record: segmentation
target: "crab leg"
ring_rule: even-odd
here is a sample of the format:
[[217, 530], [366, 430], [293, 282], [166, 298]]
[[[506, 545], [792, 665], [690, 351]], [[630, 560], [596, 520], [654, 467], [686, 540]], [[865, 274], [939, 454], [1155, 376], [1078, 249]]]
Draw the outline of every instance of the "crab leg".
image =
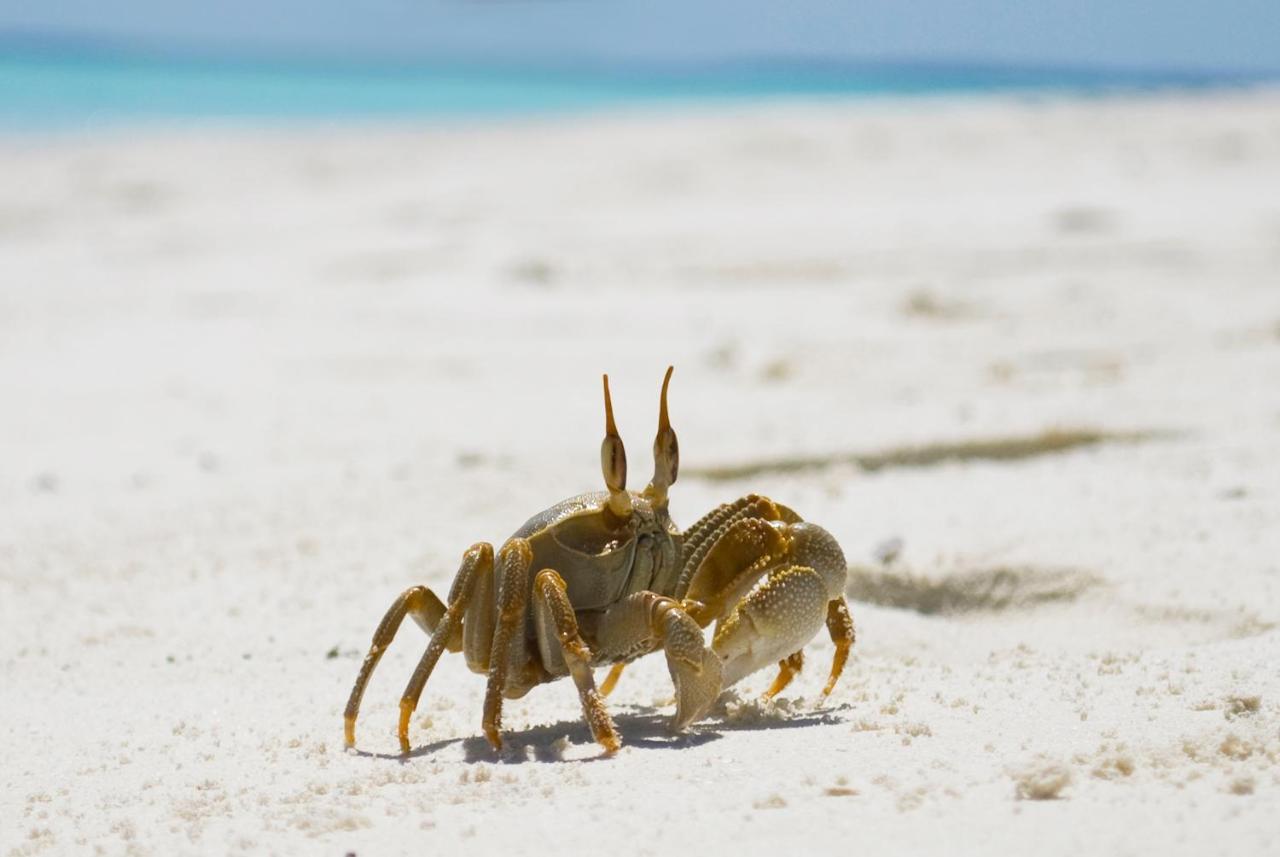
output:
[[492, 563], [487, 569], [476, 575], [472, 585], [472, 594], [463, 618], [463, 651], [468, 668], [472, 673], [487, 674], [496, 621], [495, 574]]
[[566, 664], [577, 687], [585, 717], [595, 740], [609, 753], [615, 753], [620, 748], [620, 740], [600, 694], [596, 688], [590, 667], [591, 653], [579, 633], [574, 610], [568, 598], [566, 585], [558, 573], [546, 568], [535, 577], [534, 586], [537, 610], [544, 613], [554, 626]]
[[828, 681], [823, 691], [823, 696], [828, 696], [834, 688], [844, 668], [851, 648], [855, 641], [855, 628], [846, 602], [843, 596], [829, 601], [826, 623], [831, 638], [836, 647]]
[[[373, 672], [385, 651], [394, 638], [405, 616], [410, 615], [429, 634], [433, 633], [446, 611], [445, 606], [429, 588], [419, 585], [407, 589], [393, 602], [376, 629], [369, 652], [364, 660], [348, 701], [344, 715], [344, 734], [346, 746], [351, 747], [355, 742], [355, 725], [361, 699]], [[451, 638], [447, 647], [456, 652], [460, 644]]]
[[798, 523], [802, 520], [793, 510], [766, 497], [751, 493], [729, 504], [723, 504], [705, 515], [691, 526], [684, 534], [683, 557], [676, 593], [677, 597], [684, 597], [696, 576], [705, 577], [701, 567], [709, 552], [720, 544], [724, 537], [746, 520], [779, 521], [789, 524]]
[[737, 602], [771, 569], [787, 561], [789, 542], [784, 530], [761, 518], [745, 518], [735, 522], [721, 533], [700, 563], [684, 594], [684, 598], [703, 604], [702, 609], [693, 611], [694, 617], [704, 627], [714, 619], [726, 616]]
[[516, 633], [523, 634], [528, 590], [528, 573], [534, 556], [527, 540], [516, 538], [504, 545], [499, 554], [497, 572], [498, 576], [497, 623], [490, 652], [488, 678], [482, 718], [483, 730], [492, 746], [499, 751], [502, 747], [501, 728], [501, 712], [508, 671], [517, 642]]
[[802, 671], [804, 662], [802, 649], [778, 662], [779, 672], [773, 683], [763, 695], [764, 699], [771, 699], [787, 687], [795, 676]]
[[408, 736], [409, 720], [416, 707], [426, 683], [442, 653], [460, 634], [462, 618], [471, 597], [476, 576], [490, 573], [493, 563], [493, 547], [486, 543], [477, 543], [467, 551], [450, 590], [448, 607], [436, 626], [427, 649], [421, 658], [401, 698], [398, 734], [402, 752], [408, 753], [410, 747]]
[[[415, 586], [406, 590], [391, 605], [374, 633], [371, 646], [352, 689], [344, 714], [344, 734], [346, 746], [354, 746], [355, 726], [360, 704], [367, 685], [379, 661], [396, 634], [406, 615], [411, 616], [434, 640], [443, 620], [448, 616], [449, 611], [434, 593], [425, 586]], [[469, 580], [476, 567], [492, 564], [492, 549], [488, 544], [480, 543], [468, 550], [456, 575], [450, 595], [451, 603], [457, 601], [461, 591], [469, 587]], [[451, 624], [446, 635], [441, 636], [441, 646], [455, 652], [461, 649], [462, 639], [458, 629]]]
[[615, 688], [626, 666], [625, 662], [614, 663], [600, 688], [600, 692], [601, 696], [606, 697], [610, 695]]

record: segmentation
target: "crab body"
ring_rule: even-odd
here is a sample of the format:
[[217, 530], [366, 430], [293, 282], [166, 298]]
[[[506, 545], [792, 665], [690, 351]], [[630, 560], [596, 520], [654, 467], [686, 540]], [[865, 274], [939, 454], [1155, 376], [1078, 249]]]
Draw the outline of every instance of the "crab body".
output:
[[[779, 674], [766, 696], [778, 693], [803, 666], [802, 647], [826, 625], [837, 650], [824, 694], [834, 688], [855, 636], [843, 594], [847, 566], [838, 544], [822, 527], [805, 522], [790, 508], [754, 494], [716, 508], [682, 533], [669, 518], [667, 492], [678, 472], [678, 445], [666, 411], [670, 368], [663, 383], [653, 479], [643, 491], [626, 490], [626, 456], [613, 419], [607, 375], [604, 382], [607, 433], [600, 449], [606, 491], [571, 496], [530, 518], [495, 552], [488, 543], [477, 543], [465, 553], [446, 603], [424, 586], [410, 587], [395, 600], [377, 629], [345, 710], [346, 742], [352, 746], [358, 708], [369, 678], [406, 615], [412, 617], [432, 638], [402, 697], [399, 733], [403, 751], [408, 751], [408, 721], [442, 652], [463, 651], [469, 669], [488, 677], [482, 727], [492, 744], [500, 749], [502, 699], [521, 697], [536, 685], [571, 675], [594, 737], [609, 753], [621, 744], [603, 701], [628, 661], [662, 648], [676, 692], [675, 729], [681, 729], [705, 715], [723, 688], [766, 665], [778, 663]], [[591, 669], [609, 663], [614, 668], [598, 692]], [[702, 630], [717, 623], [710, 647]]]
[[589, 492], [560, 502], [530, 519], [511, 538], [527, 538], [533, 551], [534, 567], [558, 569], [565, 581], [570, 599], [578, 611], [603, 610], [633, 592], [649, 590], [670, 594], [676, 588], [680, 553], [680, 533], [664, 510], [655, 510], [643, 495], [632, 491], [633, 511], [628, 520], [613, 522], [601, 509], [609, 496], [604, 492]]
[[[625, 520], [617, 520], [604, 509], [609, 495], [605, 492], [589, 492], [560, 502], [530, 519], [511, 538], [526, 538], [533, 553], [533, 569], [555, 569], [563, 580], [569, 602], [574, 606], [577, 624], [593, 654], [591, 666], [627, 659], [625, 653], [607, 652], [592, 644], [596, 629], [608, 609], [637, 593], [647, 591], [669, 595], [674, 592], [678, 581], [681, 536], [665, 510], [657, 510], [640, 492], [631, 492], [632, 512]], [[525, 633], [526, 645], [536, 649], [547, 674], [554, 679], [570, 674], [552, 625], [538, 621], [538, 613], [528, 613]]]

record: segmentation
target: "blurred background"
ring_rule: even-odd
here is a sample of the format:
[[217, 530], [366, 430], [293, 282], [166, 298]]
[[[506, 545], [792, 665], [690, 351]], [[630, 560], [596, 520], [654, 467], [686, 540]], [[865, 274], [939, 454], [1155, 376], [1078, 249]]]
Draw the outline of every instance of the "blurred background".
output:
[[[1186, 361], [1184, 325], [1204, 325], [1207, 297], [1273, 274], [1271, 204], [1260, 190], [1274, 162], [1272, 83], [1280, 68], [1280, 6], [1255, 0], [1156, 2], [801, 2], [442, 2], [19, 3], [0, 0], [0, 292], [12, 400], [10, 496], [76, 483], [139, 499], [167, 479], [178, 492], [211, 487], [191, 475], [244, 479], [358, 472], [439, 477], [439, 467], [485, 460], [497, 479], [540, 471], [540, 461], [587, 462], [573, 482], [540, 475], [528, 506], [594, 483], [598, 373], [615, 372], [620, 407], [643, 451], [656, 380], [668, 362], [679, 364], [675, 389], [718, 402], [688, 415], [686, 449], [693, 460], [825, 455], [1080, 424], [1147, 429], [1193, 393], [1164, 376], [1140, 376], [1155, 330]], [[483, 417], [496, 397], [545, 428], [538, 433]], [[1269, 292], [1246, 288], [1231, 299], [1236, 311], [1269, 313]]]
[[1106, 3], [1098, 0], [1022, 3], [994, 0], [916, 4], [822, 0], [782, 5], [761, 0], [698, 3], [568, 0], [509, 2], [489, 0], [379, 0], [358, 4], [285, 0], [264, 4], [240, 0], [218, 4], [71, 0], [50, 5], [3, 0], [0, 11], [0, 122], [18, 125], [189, 117], [430, 117], [593, 108], [672, 100], [1060, 88], [1091, 89], [1125, 86], [1194, 86], [1254, 80], [1277, 74], [1280, 10], [1265, 0]]

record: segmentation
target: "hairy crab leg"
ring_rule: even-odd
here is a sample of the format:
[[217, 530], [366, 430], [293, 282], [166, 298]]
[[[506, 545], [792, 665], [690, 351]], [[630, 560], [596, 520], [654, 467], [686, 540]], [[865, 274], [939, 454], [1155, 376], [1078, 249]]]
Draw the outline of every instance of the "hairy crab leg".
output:
[[590, 667], [591, 653], [579, 633], [574, 610], [568, 598], [566, 585], [558, 573], [550, 569], [543, 569], [534, 579], [535, 609], [543, 610], [554, 626], [566, 664], [578, 690], [584, 715], [594, 738], [610, 755], [620, 748], [620, 739], [600, 693], [596, 688]]
[[[402, 752], [409, 752], [408, 729], [410, 718], [416, 707], [426, 683], [445, 648], [452, 649], [460, 640], [461, 623], [473, 590], [473, 584], [477, 574], [488, 574], [493, 566], [493, 547], [487, 543], [476, 543], [464, 555], [463, 561], [451, 587], [448, 606], [435, 628], [428, 647], [421, 658], [401, 698], [398, 734]], [[353, 699], [359, 700], [353, 690]]]
[[856, 638], [854, 625], [844, 596], [829, 601], [826, 623], [831, 638], [836, 647], [829, 678], [823, 691], [823, 696], [828, 696], [833, 690], [845, 666], [850, 650]]
[[773, 683], [763, 695], [764, 700], [771, 699], [787, 687], [796, 675], [802, 671], [804, 661], [802, 649], [778, 662], [779, 672]]
[[503, 699], [516, 633], [523, 634], [528, 590], [528, 573], [534, 559], [531, 547], [526, 539], [516, 538], [506, 543], [499, 553], [497, 573], [498, 578], [497, 621], [490, 653], [488, 678], [482, 718], [483, 730], [491, 745], [498, 750], [502, 749], [501, 718]]
[[472, 673], [488, 674], [490, 653], [496, 621], [495, 572], [492, 562], [488, 568], [476, 574], [472, 587], [470, 600], [463, 616], [463, 651], [468, 668]]
[[[347, 710], [343, 712], [343, 735], [349, 748], [356, 745], [356, 719], [360, 711], [360, 703], [374, 671], [408, 614], [429, 634], [433, 642], [449, 612], [434, 592], [423, 586], [413, 586], [404, 591], [392, 603], [374, 633], [374, 637], [347, 701]], [[463, 554], [462, 564], [453, 580], [449, 601], [456, 601], [461, 588], [466, 588], [477, 565], [493, 564], [493, 548], [481, 542]], [[449, 625], [448, 633], [440, 638], [440, 643], [450, 651], [461, 651], [463, 638], [454, 625]]]
[[731, 528], [747, 519], [776, 520], [780, 518], [779, 512], [770, 501], [757, 495], [747, 495], [730, 504], [723, 504], [705, 515], [684, 533], [682, 565], [676, 592], [678, 598], [685, 597], [707, 554], [721, 541]]
[[767, 520], [753, 517], [738, 520], [724, 529], [702, 559], [684, 595], [688, 599], [700, 602], [704, 606], [692, 615], [704, 627], [715, 619], [728, 615], [736, 604], [769, 570], [786, 563], [790, 546], [786, 531]]

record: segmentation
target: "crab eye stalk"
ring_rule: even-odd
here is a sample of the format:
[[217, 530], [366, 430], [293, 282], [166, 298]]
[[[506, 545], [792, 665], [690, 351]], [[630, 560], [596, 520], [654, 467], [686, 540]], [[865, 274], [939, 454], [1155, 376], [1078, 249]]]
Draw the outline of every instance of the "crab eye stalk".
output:
[[657, 505], [666, 505], [668, 488], [675, 483], [678, 474], [679, 456], [678, 439], [670, 424], [668, 408], [668, 387], [674, 368], [669, 366], [663, 380], [660, 398], [660, 407], [658, 431], [653, 444], [654, 462], [654, 476], [644, 493]]
[[627, 469], [625, 448], [615, 426], [607, 373], [603, 378], [606, 426], [604, 439], [601, 446], [601, 463], [604, 480], [610, 495], [608, 503], [609, 509], [619, 517], [630, 516], [632, 507], [630, 495], [625, 490]]

